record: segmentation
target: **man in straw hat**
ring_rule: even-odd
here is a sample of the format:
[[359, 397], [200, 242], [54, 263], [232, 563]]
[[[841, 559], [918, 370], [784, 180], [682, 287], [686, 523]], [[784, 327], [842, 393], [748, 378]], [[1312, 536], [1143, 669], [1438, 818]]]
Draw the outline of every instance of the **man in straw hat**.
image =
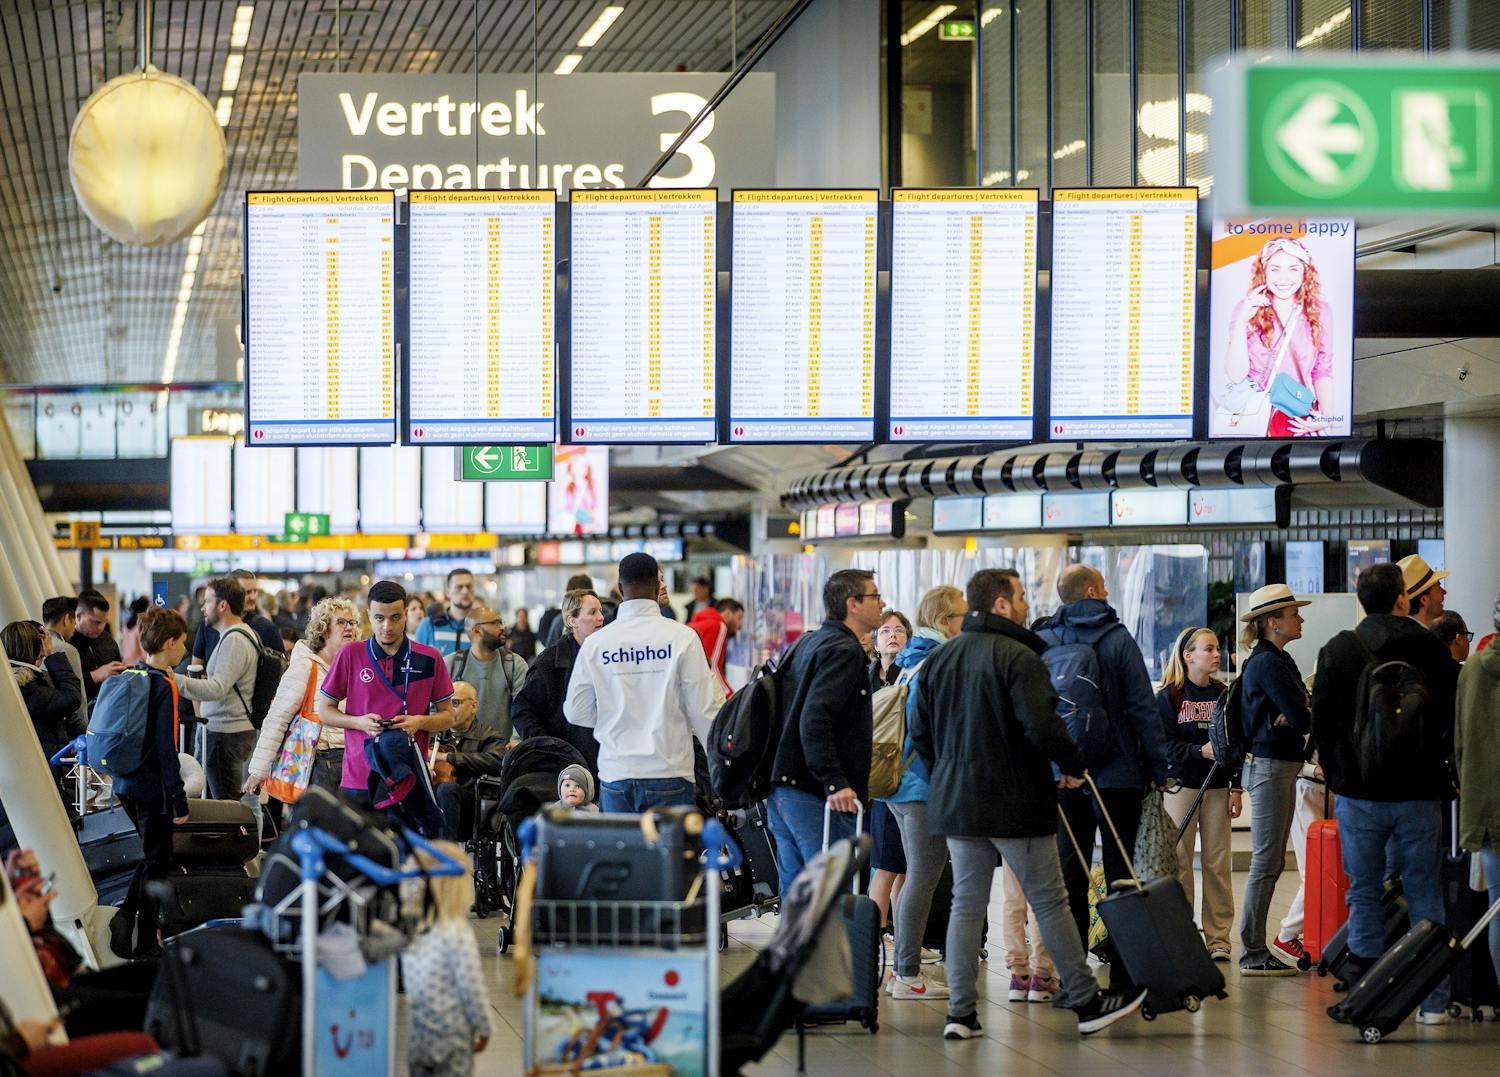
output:
[[[1379, 563], [1361, 573], [1356, 593], [1366, 616], [1356, 629], [1339, 632], [1320, 651], [1313, 691], [1313, 732], [1328, 785], [1334, 794], [1348, 888], [1350, 972], [1359, 977], [1384, 951], [1381, 900], [1384, 879], [1393, 874], [1400, 875], [1413, 924], [1425, 918], [1442, 924], [1446, 917], [1440, 873], [1443, 853], [1443, 815], [1454, 788], [1450, 764], [1458, 665], [1438, 638], [1411, 615], [1411, 569]], [[1446, 1024], [1447, 981], [1420, 1005], [1419, 1023]]]
[[1444, 605], [1446, 590], [1440, 583], [1450, 574], [1444, 570], [1433, 570], [1420, 555], [1413, 554], [1400, 560], [1398, 566], [1402, 573], [1405, 590], [1410, 606], [1410, 616], [1430, 630], [1445, 610]]

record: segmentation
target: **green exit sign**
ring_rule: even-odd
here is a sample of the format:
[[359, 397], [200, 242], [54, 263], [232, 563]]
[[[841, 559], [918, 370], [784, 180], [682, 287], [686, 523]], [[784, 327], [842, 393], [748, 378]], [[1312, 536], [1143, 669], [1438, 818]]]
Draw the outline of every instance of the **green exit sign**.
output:
[[952, 20], [939, 23], [939, 36], [942, 41], [974, 41], [977, 37], [977, 27], [973, 21], [961, 20]]
[[550, 481], [553, 477], [553, 447], [549, 445], [473, 445], [460, 447], [457, 451], [457, 477], [459, 481]]
[[317, 536], [328, 536], [331, 532], [329, 514], [291, 512], [285, 514], [283, 536], [286, 541], [296, 541]]

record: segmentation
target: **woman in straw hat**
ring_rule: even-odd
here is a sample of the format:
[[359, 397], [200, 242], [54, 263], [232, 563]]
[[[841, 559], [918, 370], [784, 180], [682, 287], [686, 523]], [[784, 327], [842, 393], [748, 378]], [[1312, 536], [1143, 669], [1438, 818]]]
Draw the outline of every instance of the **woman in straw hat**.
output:
[[1240, 973], [1249, 976], [1296, 975], [1297, 954], [1274, 952], [1266, 946], [1266, 925], [1275, 887], [1285, 865], [1285, 851], [1294, 815], [1296, 779], [1306, 757], [1306, 736], [1310, 730], [1309, 697], [1297, 664], [1284, 648], [1302, 635], [1303, 619], [1299, 610], [1310, 603], [1298, 599], [1285, 584], [1270, 584], [1251, 594], [1247, 611], [1242, 617], [1241, 650], [1250, 654], [1241, 667], [1241, 716], [1251, 743], [1250, 761], [1244, 772], [1244, 786], [1252, 800], [1252, 859], [1242, 905]]

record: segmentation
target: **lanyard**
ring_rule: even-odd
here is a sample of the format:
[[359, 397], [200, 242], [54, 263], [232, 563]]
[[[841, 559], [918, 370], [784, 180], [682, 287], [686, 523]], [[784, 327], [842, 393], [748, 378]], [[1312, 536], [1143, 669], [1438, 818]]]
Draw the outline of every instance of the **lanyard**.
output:
[[404, 640], [401, 648], [391, 657], [393, 665], [393, 674], [397, 669], [398, 661], [403, 675], [402, 687], [398, 690], [383, 670], [379, 659], [386, 657], [372, 636], [367, 642], [368, 653], [376, 674], [391, 692], [399, 697], [401, 704], [401, 712], [404, 716], [407, 712], [407, 694], [411, 672], [411, 657], [410, 642]]

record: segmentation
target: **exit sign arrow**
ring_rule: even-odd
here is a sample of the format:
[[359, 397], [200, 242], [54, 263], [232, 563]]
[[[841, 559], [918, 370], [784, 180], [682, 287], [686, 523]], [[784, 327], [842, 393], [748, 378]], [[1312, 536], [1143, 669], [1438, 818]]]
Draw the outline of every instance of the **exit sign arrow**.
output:
[[456, 478], [460, 481], [550, 481], [553, 476], [553, 447], [549, 445], [468, 445], [456, 449]]

